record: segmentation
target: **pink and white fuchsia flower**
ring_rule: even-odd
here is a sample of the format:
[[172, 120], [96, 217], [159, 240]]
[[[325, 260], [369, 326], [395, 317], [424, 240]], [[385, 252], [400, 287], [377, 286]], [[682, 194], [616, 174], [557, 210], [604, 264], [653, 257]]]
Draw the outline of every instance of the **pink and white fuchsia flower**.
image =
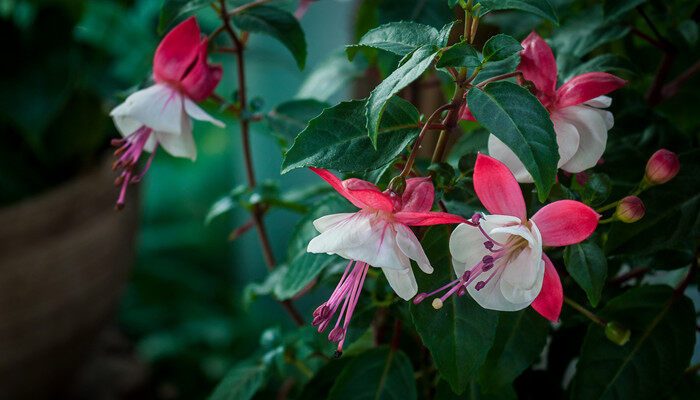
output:
[[430, 212], [434, 198], [434, 188], [428, 177], [407, 179], [404, 193], [400, 196], [390, 191], [381, 192], [374, 184], [358, 179], [341, 180], [327, 170], [310, 168], [327, 182], [338, 192], [361, 210], [357, 212], [327, 215], [314, 221], [314, 225], [320, 234], [311, 240], [306, 250], [311, 253], [336, 254], [350, 261], [338, 285], [328, 300], [315, 310], [313, 324], [320, 332], [324, 331], [339, 308], [340, 312], [336, 324], [329, 334], [329, 340], [339, 343], [337, 353], [341, 352], [347, 328], [360, 294], [369, 265], [381, 268], [390, 285], [401, 298], [408, 300], [417, 293], [417, 284], [409, 260], [414, 260], [425, 273], [432, 273], [433, 269], [420, 243], [409, 226], [432, 225], [467, 222], [462, 217], [440, 212]]
[[494, 158], [479, 153], [475, 166], [474, 175], [474, 187], [478, 197], [490, 215], [476, 214], [469, 223], [460, 224], [452, 233], [449, 245], [453, 261], [453, 267], [458, 279], [432, 293], [418, 295], [413, 302], [418, 302], [438, 292], [450, 288], [446, 294], [432, 302], [435, 308], [440, 308], [443, 302], [452, 294], [464, 294], [465, 289], [484, 308], [502, 311], [514, 311], [522, 309], [530, 305], [548, 320], [557, 321], [563, 302], [562, 286], [555, 268], [543, 251], [543, 246], [563, 246], [577, 243], [587, 238], [596, 228], [600, 215], [582, 203], [570, 200], [557, 201], [543, 207], [528, 220], [524, 200], [519, 186], [513, 175], [506, 166]]
[[[129, 184], [138, 182], [148, 169], [158, 146], [162, 147], [172, 156], [196, 159], [196, 149], [192, 135], [192, 122], [190, 118], [210, 122], [223, 128], [223, 123], [211, 117], [195, 103], [204, 100], [212, 94], [222, 77], [222, 66], [208, 64], [207, 57], [208, 39], [202, 39], [200, 30], [195, 17], [190, 17], [167, 34], [158, 47], [154, 55], [153, 76], [156, 84], [132, 94], [121, 104], [112, 110], [110, 114], [123, 139], [112, 140], [112, 144], [119, 147], [115, 153], [118, 158], [114, 165], [114, 169], [123, 169], [115, 183], [122, 186], [117, 203], [117, 209], [123, 208], [126, 189]], [[139, 174], [135, 171], [139, 159], [144, 151], [152, 153], [143, 170]]]
[[[601, 109], [610, 106], [612, 99], [604, 95], [625, 85], [626, 81], [611, 74], [600, 72], [585, 73], [572, 78], [557, 89], [557, 68], [555, 59], [551, 49], [543, 39], [533, 31], [522, 43], [521, 60], [518, 69], [528, 81], [533, 82], [537, 91], [536, 96], [549, 112], [554, 126], [560, 156], [558, 167], [570, 173], [579, 173], [596, 165], [606, 149], [607, 133], [613, 126], [614, 120], [612, 113]], [[495, 136], [490, 134], [488, 144], [489, 154], [504, 163], [513, 173], [519, 182], [533, 182], [532, 178], [514, 152]], [[462, 110], [461, 118], [475, 120], [466, 106]]]

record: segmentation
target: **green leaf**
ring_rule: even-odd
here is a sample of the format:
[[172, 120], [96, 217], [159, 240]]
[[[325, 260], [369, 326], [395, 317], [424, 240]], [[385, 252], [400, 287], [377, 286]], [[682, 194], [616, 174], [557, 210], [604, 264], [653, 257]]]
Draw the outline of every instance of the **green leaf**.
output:
[[522, 50], [523, 49], [520, 42], [508, 35], [502, 34], [498, 34], [488, 39], [483, 48], [483, 62], [485, 63], [491, 61], [500, 61], [505, 59]]
[[487, 63], [483, 69], [477, 74], [477, 76], [472, 83], [476, 85], [490, 78], [515, 71], [520, 63], [520, 53], [517, 53], [501, 61], [494, 61]]
[[482, 9], [479, 11], [479, 15], [482, 16], [491, 11], [504, 10], [518, 10], [528, 12], [549, 20], [558, 26], [559, 22], [555, 9], [548, 0], [480, 0], [478, 3], [482, 5]]
[[353, 358], [343, 370], [336, 380], [329, 393], [328, 400], [412, 400], [417, 399], [416, 385], [410, 360], [403, 352], [383, 346], [365, 352]]
[[[451, 296], [445, 302], [441, 309], [435, 310], [431, 305], [431, 298], [419, 304], [410, 303], [410, 311], [416, 328], [424, 344], [429, 350], [440, 373], [450, 384], [452, 390], [458, 394], [464, 392], [484, 361], [495, 338], [499, 313], [481, 308], [470, 296], [466, 295], [461, 297]], [[430, 228], [421, 242], [425, 251], [435, 268], [434, 273], [429, 275], [420, 273], [416, 275], [420, 291], [431, 291], [453, 280], [450, 254], [448, 246], [449, 231], [445, 225]]]
[[478, 382], [474, 379], [469, 382], [467, 389], [465, 392], [459, 395], [454, 393], [447, 382], [441, 379], [438, 383], [433, 400], [517, 400], [517, 395], [512, 386], [501, 387], [497, 393], [484, 393]]
[[611, 191], [612, 185], [611, 179], [607, 174], [597, 173], [591, 175], [581, 193], [582, 200], [586, 204], [594, 207], [602, 204], [609, 196]]
[[603, 8], [606, 20], [610, 20], [615, 19], [620, 16], [638, 6], [647, 2], [647, 0], [605, 0], [603, 4]]
[[538, 359], [546, 343], [549, 330], [549, 322], [530, 307], [517, 312], [505, 312], [500, 314], [494, 343], [489, 351], [484, 365], [480, 368], [478, 381], [480, 386], [485, 392], [492, 393], [500, 391], [504, 387], [510, 385], [522, 372]]
[[438, 34], [438, 41], [439, 42], [435, 43], [438, 47], [445, 47], [448, 43], [452, 29], [457, 22], [458, 21], [451, 21], [445, 25], [441, 28]]
[[452, 8], [456, 6], [459, 2], [459, 0], [447, 0], [447, 2], [448, 6]]
[[293, 100], [282, 103], [277, 106], [268, 113], [264, 115], [263, 119], [277, 140], [281, 148], [286, 149], [296, 136], [305, 129], [311, 119], [319, 115], [326, 108], [330, 107], [330, 104], [320, 101], [312, 99], [301, 99], [299, 100]]
[[242, 30], [252, 32], [266, 34], [280, 41], [293, 55], [300, 69], [304, 69], [307, 52], [307, 46], [304, 33], [297, 19], [289, 12], [270, 6], [260, 5], [246, 10], [243, 12], [232, 16], [232, 21], [236, 27]]
[[376, 169], [392, 161], [418, 134], [419, 113], [411, 104], [395, 96], [388, 102], [380, 131], [377, 136], [378, 150], [375, 150], [364, 128], [366, 124], [365, 108], [366, 100], [344, 102], [325, 110], [317, 117], [311, 121], [306, 129], [298, 135], [293, 145], [287, 153], [282, 166], [282, 174], [293, 169], [310, 166], [348, 172], [361, 172]]
[[454, 45], [442, 52], [440, 57], [436, 64], [436, 68], [451, 67], [460, 67], [465, 66], [471, 68], [481, 65], [481, 62], [475, 49], [467, 42], [461, 42]]
[[576, 16], [567, 20], [565, 24], [554, 33], [551, 38], [551, 46], [556, 50], [555, 53], [559, 57], [563, 54], [568, 54], [579, 58], [584, 56], [602, 44], [619, 39], [627, 35], [631, 27], [614, 22], [606, 22], [603, 18], [603, 12], [601, 7], [595, 7], [583, 11]]
[[564, 259], [567, 271], [577, 283], [585, 292], [592, 306], [596, 307], [600, 299], [607, 277], [607, 260], [602, 250], [594, 242], [585, 242], [567, 246], [564, 252]]
[[211, 0], [163, 0], [161, 7], [161, 9], [157, 31], [159, 35], [164, 34], [167, 28], [179, 17], [184, 14], [204, 7], [211, 3]]
[[268, 369], [267, 364], [260, 362], [258, 363], [244, 363], [236, 366], [229, 371], [226, 376], [218, 385], [208, 400], [246, 400], [251, 399], [264, 383]]
[[345, 54], [342, 50], [333, 53], [320, 64], [311, 71], [302, 84], [295, 97], [301, 99], [315, 99], [321, 101], [325, 101], [344, 87], [356, 79], [365, 75], [366, 63], [362, 59], [358, 59], [353, 62], [348, 62]]
[[483, 89], [473, 89], [469, 91], [467, 98], [468, 105], [474, 117], [492, 133], [507, 145], [518, 157], [533, 178], [537, 187], [540, 201], [545, 201], [555, 181], [559, 156], [555, 133], [549, 114], [539, 101], [527, 90], [513, 83], [500, 81], [487, 84]]
[[665, 184], [649, 188], [638, 196], [644, 203], [646, 211], [644, 217], [634, 224], [614, 223], [609, 232], [604, 248], [606, 253], [614, 252], [618, 254], [651, 254], [663, 249], [676, 248], [693, 248], [696, 237], [700, 235], [700, 194], [697, 189], [700, 184], [700, 149], [678, 155], [681, 165], [678, 175]]
[[398, 68], [375, 88], [371, 93], [367, 101], [366, 106], [367, 123], [368, 135], [374, 145], [375, 149], [378, 148], [378, 136], [380, 129], [380, 123], [385, 110], [390, 99], [402, 89], [418, 78], [427, 70], [438, 53], [438, 48], [434, 45], [427, 45], [417, 49], [407, 61]]
[[[332, 360], [321, 367], [315, 375], [305, 384], [299, 399], [326, 399], [329, 391], [345, 367], [352, 359], [351, 357], [340, 357], [342, 358]], [[318, 335], [314, 328], [313, 334]]]
[[615, 321], [632, 330], [631, 340], [623, 346], [616, 345], [606, 338], [602, 326], [595, 324], [589, 326], [581, 348], [581, 353], [571, 391], [571, 400], [613, 399], [620, 400], [641, 400], [665, 398], [690, 362], [695, 342], [695, 312], [691, 301], [681, 294], [669, 308], [669, 302], [674, 295], [673, 290], [666, 286], [643, 286], [631, 289], [610, 301], [599, 315], [606, 320]]
[[441, 41], [440, 33], [435, 28], [419, 23], [402, 21], [385, 24], [369, 31], [362, 37], [358, 44], [346, 46], [346, 51], [348, 59], [352, 61], [358, 51], [364, 48], [373, 48], [391, 52], [400, 56], [404, 56], [412, 52], [418, 48], [427, 44], [438, 45]]

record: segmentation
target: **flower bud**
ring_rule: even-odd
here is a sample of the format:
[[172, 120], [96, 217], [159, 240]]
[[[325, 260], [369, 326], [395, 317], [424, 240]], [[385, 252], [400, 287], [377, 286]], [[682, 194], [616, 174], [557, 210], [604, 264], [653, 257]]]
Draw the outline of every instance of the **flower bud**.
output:
[[608, 339], [617, 345], [622, 346], [626, 344], [629, 340], [631, 336], [631, 331], [626, 327], [614, 321], [608, 322], [605, 327], [605, 334]]
[[616, 213], [617, 218], [622, 222], [627, 223], [633, 223], [639, 220], [644, 216], [645, 212], [645, 208], [643, 203], [641, 199], [636, 196], [628, 196], [619, 201], [617, 206]]
[[392, 179], [389, 184], [388, 189], [390, 191], [399, 195], [403, 194], [406, 188], [406, 179], [400, 175], [393, 178]]
[[649, 186], [662, 184], [667, 182], [677, 175], [680, 167], [679, 161], [675, 153], [665, 149], [660, 149], [652, 155], [646, 165], [644, 183]]

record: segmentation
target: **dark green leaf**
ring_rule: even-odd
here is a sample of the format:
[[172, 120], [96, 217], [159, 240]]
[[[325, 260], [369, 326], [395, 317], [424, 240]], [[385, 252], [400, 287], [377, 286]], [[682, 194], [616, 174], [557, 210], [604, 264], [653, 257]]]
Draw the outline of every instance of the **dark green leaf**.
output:
[[602, 325], [590, 324], [582, 345], [581, 353], [571, 391], [571, 400], [603, 399], [630, 400], [640, 400], [664, 398], [681, 376], [691, 358], [695, 342], [695, 312], [691, 301], [681, 294], [669, 308], [668, 303], [674, 295], [673, 290], [666, 286], [644, 286], [629, 290], [614, 299], [600, 312], [600, 316], [609, 321], [615, 321], [632, 330], [631, 340], [622, 347], [606, 339]]
[[390, 99], [402, 89], [418, 78], [427, 70], [438, 53], [438, 48], [434, 45], [426, 45], [416, 50], [408, 60], [398, 68], [375, 88], [368, 99], [366, 105], [367, 124], [368, 134], [375, 148], [379, 149], [378, 142], [378, 136], [380, 129], [380, 123], [385, 110]]
[[[342, 357], [339, 359], [332, 360], [326, 364], [305, 384], [299, 399], [326, 399], [331, 388], [347, 364], [347, 363], [353, 359], [349, 357]], [[319, 334], [314, 331], [315, 336]]]
[[438, 36], [438, 42], [435, 44], [439, 47], [445, 47], [448, 43], [453, 26], [458, 22], [456, 21], [451, 21], [440, 29]]
[[520, 42], [508, 35], [502, 34], [498, 34], [488, 39], [483, 48], [483, 62], [485, 63], [491, 61], [500, 61], [505, 59], [522, 50], [523, 49]]
[[631, 10], [637, 6], [643, 4], [647, 2], [647, 0], [605, 0], [603, 4], [603, 8], [606, 19], [611, 20], [616, 18]]
[[481, 64], [476, 50], [467, 42], [461, 42], [454, 45], [442, 52], [440, 57], [435, 66], [439, 68], [448, 67], [460, 67], [465, 66], [471, 68], [473, 68]]
[[[481, 308], [470, 296], [466, 295], [461, 297], [453, 296], [446, 300], [442, 308], [436, 311], [431, 305], [431, 298], [419, 304], [410, 303], [410, 310], [416, 328], [424, 344], [428, 348], [441, 375], [445, 378], [456, 393], [464, 392], [484, 361], [495, 337], [499, 313]], [[431, 291], [453, 280], [451, 262], [448, 244], [448, 229], [445, 225], [429, 229], [422, 241], [422, 246], [435, 268], [434, 274], [416, 274], [420, 291]]]
[[285, 150], [298, 134], [305, 129], [311, 119], [319, 115], [326, 108], [330, 107], [330, 104], [320, 101], [312, 99], [301, 99], [288, 101], [280, 104], [263, 117], [264, 120], [282, 148]]
[[650, 188], [639, 195], [645, 205], [646, 212], [642, 219], [633, 224], [613, 223], [603, 250], [607, 253], [612, 252], [626, 254], [650, 254], [663, 249], [695, 246], [694, 238], [700, 235], [700, 194], [697, 189], [700, 184], [700, 150], [694, 150], [680, 155], [681, 168], [678, 175], [668, 182], [662, 185]]
[[[282, 174], [296, 168], [311, 166], [349, 172], [360, 172], [376, 169], [392, 161], [418, 134], [419, 113], [410, 103], [395, 97], [388, 102], [380, 131], [377, 136], [378, 150], [375, 150], [365, 130], [366, 123], [365, 108], [366, 101], [357, 101], [344, 102], [323, 111], [321, 115], [311, 121], [306, 129], [298, 135], [293, 145], [287, 153], [282, 166]], [[406, 128], [407, 125], [416, 125], [416, 128]]]
[[472, 83], [475, 85], [482, 82], [487, 79], [515, 71], [520, 63], [520, 53], [517, 53], [512, 55], [512, 56], [500, 61], [490, 62], [480, 71]]
[[447, 3], [449, 7], [455, 7], [459, 2], [459, 0], [447, 0]]
[[572, 277], [585, 292], [592, 306], [595, 308], [600, 300], [603, 288], [607, 278], [607, 261], [605, 256], [601, 249], [594, 243], [590, 242], [585, 242], [567, 246], [564, 252], [564, 259], [567, 270]]
[[486, 392], [492, 393], [500, 391], [504, 387], [509, 385], [527, 368], [539, 358], [540, 354], [546, 343], [549, 330], [549, 322], [530, 307], [517, 312], [505, 312], [500, 314], [494, 344], [489, 351], [485, 362], [479, 371], [479, 386]]
[[300, 69], [304, 69], [307, 52], [307, 46], [304, 33], [297, 19], [289, 12], [271, 6], [260, 5], [246, 10], [242, 13], [236, 14], [232, 17], [232, 21], [236, 27], [242, 30], [256, 33], [260, 33], [268, 35], [280, 41], [293, 55]]
[[346, 46], [347, 55], [349, 60], [353, 60], [358, 50], [365, 48], [373, 48], [388, 51], [396, 54], [400, 56], [405, 56], [420, 47], [428, 44], [437, 45], [441, 42], [440, 33], [434, 28], [430, 26], [413, 22], [400, 21], [386, 24], [371, 30], [364, 35], [357, 45], [352, 45]]
[[332, 54], [310, 72], [299, 89], [295, 97], [301, 99], [314, 99], [322, 101], [326, 101], [333, 95], [356, 79], [364, 75], [366, 67], [366, 63], [361, 58], [349, 63], [343, 50]]
[[480, 11], [480, 15], [483, 15], [491, 11], [502, 10], [519, 10], [534, 14], [549, 20], [558, 25], [559, 21], [555, 10], [551, 3], [547, 0], [480, 0], [479, 3], [483, 7]]
[[559, 58], [562, 54], [568, 54], [578, 57], [582, 57], [601, 45], [608, 42], [619, 39], [627, 35], [630, 30], [629, 26], [616, 23], [609, 23], [604, 21], [602, 7], [596, 7], [591, 9], [585, 10], [575, 17], [570, 19], [559, 29], [555, 33], [551, 38], [551, 46], [557, 50], [556, 53]]
[[517, 400], [517, 395], [511, 386], [502, 387], [497, 393], [484, 393], [475, 378], [469, 382], [467, 390], [463, 393], [459, 395], [454, 393], [448, 383], [444, 380], [440, 380], [438, 383], [433, 400]]
[[599, 173], [591, 175], [582, 191], [581, 196], [584, 203], [594, 207], [602, 204], [610, 195], [612, 185], [610, 177], [605, 174], [597, 174]]
[[184, 14], [204, 7], [211, 3], [211, 0], [163, 0], [158, 25], [158, 33], [162, 35], [171, 24], [180, 16]]
[[268, 367], [265, 363], [244, 363], [233, 367], [215, 389], [208, 400], [246, 400], [251, 399], [264, 383]]
[[378, 347], [365, 352], [353, 358], [344, 369], [333, 385], [328, 396], [328, 400], [410, 400], [417, 399], [417, 395], [411, 362], [403, 352], [385, 347]]
[[510, 147], [524, 165], [533, 178], [537, 187], [540, 201], [544, 201], [547, 197], [551, 188], [555, 182], [555, 178], [559, 156], [555, 133], [549, 114], [539, 101], [527, 90], [513, 83], [507, 82], [494, 82], [486, 85], [483, 89], [473, 89], [469, 91], [467, 98], [470, 109], [475, 118], [493, 134]]

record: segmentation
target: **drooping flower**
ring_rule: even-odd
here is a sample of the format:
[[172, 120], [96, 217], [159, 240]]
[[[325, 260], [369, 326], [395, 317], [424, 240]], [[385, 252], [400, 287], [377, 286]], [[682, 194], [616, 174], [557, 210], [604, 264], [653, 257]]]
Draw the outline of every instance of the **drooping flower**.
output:
[[504, 164], [489, 156], [479, 154], [474, 168], [474, 187], [480, 201], [491, 214], [487, 215], [476, 214], [469, 223], [460, 224], [451, 234], [449, 246], [453, 261], [453, 268], [459, 278], [433, 293], [417, 295], [415, 302], [448, 288], [448, 292], [433, 301], [433, 306], [437, 308], [452, 294], [463, 294], [465, 289], [484, 308], [503, 311], [517, 311], [530, 305], [545, 318], [554, 321], [558, 320], [563, 300], [562, 286], [555, 268], [543, 251], [542, 246], [563, 246], [577, 243], [587, 238], [596, 228], [600, 215], [582, 203], [570, 200], [560, 200], [544, 206], [528, 220], [524, 201], [519, 185], [511, 172]]
[[[162, 147], [172, 156], [196, 159], [196, 149], [192, 135], [192, 122], [190, 118], [210, 122], [223, 128], [224, 124], [210, 116], [195, 103], [203, 100], [211, 95], [221, 79], [222, 73], [221, 66], [208, 64], [207, 57], [208, 39], [203, 39], [195, 17], [190, 17], [167, 34], [158, 47], [154, 55], [153, 76], [156, 84], [132, 94], [121, 104], [115, 108], [110, 113], [119, 132], [123, 138], [113, 140], [112, 145], [119, 147], [115, 152], [116, 159], [113, 168], [123, 170], [114, 184], [122, 185], [116, 208], [121, 209], [124, 204], [126, 189], [128, 185], [139, 181], [148, 169], [158, 146]], [[145, 166], [140, 172], [136, 171], [138, 161], [144, 151], [152, 153]]]
[[[557, 68], [555, 59], [551, 49], [543, 39], [533, 31], [522, 43], [521, 61], [517, 71], [521, 71], [525, 79], [532, 82], [536, 89], [536, 96], [549, 112], [554, 126], [560, 156], [558, 167], [567, 172], [579, 173], [596, 165], [606, 148], [607, 132], [612, 128], [614, 121], [612, 113], [603, 109], [610, 106], [612, 99], [605, 95], [625, 85], [626, 81], [611, 74], [600, 72], [590, 72], [575, 76], [557, 89]], [[495, 136], [490, 134], [488, 144], [489, 154], [508, 166], [519, 182], [533, 182], [532, 178], [514, 152]], [[475, 120], [466, 106], [462, 110], [461, 118]]]
[[409, 226], [433, 225], [466, 222], [464, 218], [446, 213], [430, 211], [434, 198], [434, 188], [429, 178], [414, 178], [406, 180], [406, 187], [402, 195], [389, 191], [382, 192], [372, 183], [353, 178], [342, 181], [327, 170], [310, 168], [327, 182], [339, 193], [361, 210], [357, 212], [327, 215], [314, 221], [314, 225], [320, 234], [311, 240], [306, 250], [311, 253], [336, 254], [350, 261], [339, 283], [328, 300], [315, 310], [313, 324], [320, 332], [324, 331], [340, 307], [340, 312], [335, 325], [329, 334], [329, 340], [339, 343], [337, 354], [341, 353], [346, 332], [361, 291], [369, 266], [381, 268], [391, 287], [401, 298], [408, 300], [417, 293], [417, 284], [409, 261], [413, 259], [424, 272], [432, 273], [433, 269], [420, 243]]

